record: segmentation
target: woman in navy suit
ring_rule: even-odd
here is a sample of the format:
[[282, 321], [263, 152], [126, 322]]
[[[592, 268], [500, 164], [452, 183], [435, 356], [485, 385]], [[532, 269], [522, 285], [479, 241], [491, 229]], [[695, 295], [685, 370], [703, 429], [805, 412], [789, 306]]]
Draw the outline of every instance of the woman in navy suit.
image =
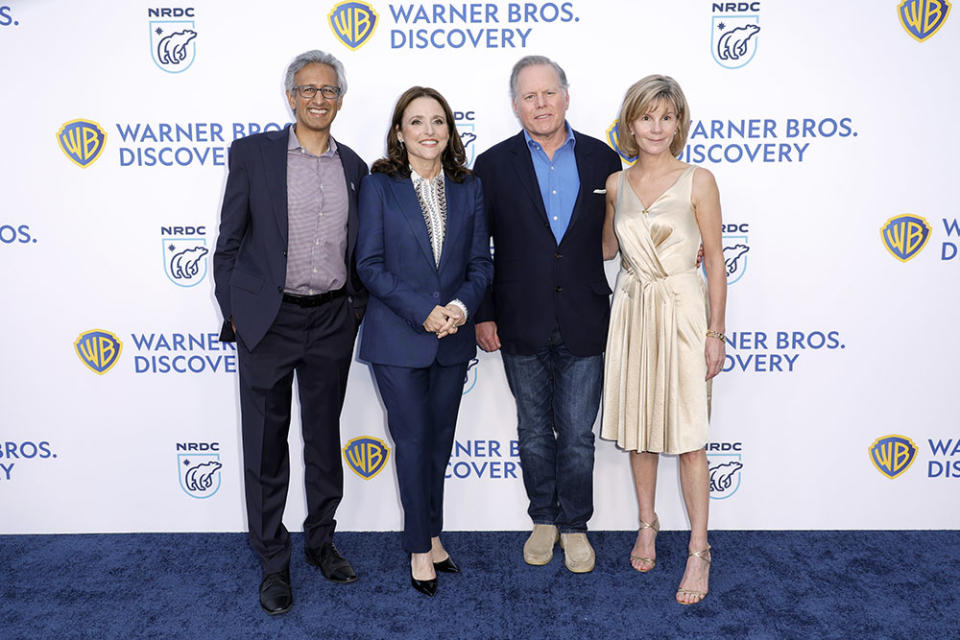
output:
[[436, 571], [460, 572], [440, 542], [443, 517], [443, 488], [468, 362], [476, 353], [472, 316], [492, 278], [493, 266], [490, 256], [480, 182], [465, 165], [465, 153], [448, 102], [434, 89], [413, 86], [398, 99], [387, 135], [387, 156], [373, 164], [372, 173], [360, 184], [357, 271], [370, 293], [359, 357], [370, 362], [387, 412], [388, 426], [395, 445], [395, 458], [404, 517], [403, 548], [411, 554], [411, 582], [416, 590], [431, 596], [436, 592]]

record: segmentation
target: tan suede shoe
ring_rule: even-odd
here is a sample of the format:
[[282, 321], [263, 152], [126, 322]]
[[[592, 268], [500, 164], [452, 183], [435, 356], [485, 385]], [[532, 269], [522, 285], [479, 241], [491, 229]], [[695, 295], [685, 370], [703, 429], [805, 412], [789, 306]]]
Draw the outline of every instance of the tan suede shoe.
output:
[[565, 553], [565, 565], [572, 573], [586, 573], [592, 571], [595, 565], [595, 553], [587, 537], [586, 533], [563, 533], [560, 538], [560, 544]]
[[523, 552], [524, 560], [527, 564], [539, 566], [548, 564], [552, 560], [554, 547], [559, 537], [557, 527], [553, 525], [535, 524], [532, 532], [524, 546]]

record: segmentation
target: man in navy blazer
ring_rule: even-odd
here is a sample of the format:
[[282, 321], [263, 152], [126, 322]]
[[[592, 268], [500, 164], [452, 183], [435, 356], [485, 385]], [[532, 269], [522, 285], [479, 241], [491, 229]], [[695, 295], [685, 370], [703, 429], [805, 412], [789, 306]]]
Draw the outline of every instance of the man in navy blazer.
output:
[[297, 57], [286, 70], [286, 92], [296, 123], [279, 131], [252, 135], [232, 142], [214, 262], [215, 293], [224, 318], [221, 341], [237, 341], [246, 503], [250, 542], [261, 561], [264, 577], [260, 587], [260, 605], [269, 615], [284, 613], [293, 605], [289, 574], [290, 538], [282, 520], [289, 479], [288, 435], [293, 377], [297, 376], [303, 434], [307, 512], [304, 528], [306, 560], [334, 582], [356, 581], [356, 573], [333, 545], [334, 514], [342, 496], [339, 421], [355, 339], [367, 296], [354, 270], [358, 188], [368, 166], [349, 148], [330, 137], [330, 126], [341, 106], [346, 83], [342, 65], [336, 58], [320, 51], [309, 51]]
[[592, 485], [594, 450], [593, 426], [600, 406], [603, 359], [609, 315], [609, 288], [603, 267], [602, 246], [606, 177], [622, 168], [617, 154], [602, 142], [573, 130], [564, 120], [569, 101], [565, 72], [554, 62], [542, 56], [526, 56], [513, 67], [510, 84], [514, 110], [524, 130], [479, 155], [473, 168], [482, 181], [489, 230], [494, 240], [494, 282], [476, 316], [476, 342], [487, 352], [500, 349], [509, 385], [517, 403], [519, 452], [534, 530], [524, 546], [524, 561], [535, 566], [550, 563], [557, 540], [564, 549], [566, 567], [577, 574], [594, 568], [595, 554], [585, 534], [593, 509]]

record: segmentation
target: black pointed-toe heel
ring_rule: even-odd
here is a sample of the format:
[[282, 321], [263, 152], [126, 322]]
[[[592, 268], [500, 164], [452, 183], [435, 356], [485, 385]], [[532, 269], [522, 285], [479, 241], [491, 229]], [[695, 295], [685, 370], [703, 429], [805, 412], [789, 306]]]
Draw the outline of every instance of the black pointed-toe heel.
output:
[[434, 562], [433, 564], [436, 571], [447, 573], [461, 573], [460, 569], [450, 556], [444, 560], [439, 562]]
[[411, 584], [419, 592], [431, 597], [435, 595], [437, 588], [437, 582], [436, 578], [425, 580], [419, 580], [411, 576]]

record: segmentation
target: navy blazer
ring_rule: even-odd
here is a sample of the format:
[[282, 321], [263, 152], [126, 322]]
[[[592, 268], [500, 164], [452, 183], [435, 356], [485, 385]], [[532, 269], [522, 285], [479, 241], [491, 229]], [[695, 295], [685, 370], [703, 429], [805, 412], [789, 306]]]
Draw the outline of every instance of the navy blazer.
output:
[[[230, 145], [229, 170], [222, 207], [219, 234], [213, 259], [216, 297], [224, 319], [220, 341], [235, 340], [230, 324], [231, 317], [246, 347], [251, 350], [257, 346], [272, 325], [280, 308], [286, 278], [288, 235], [287, 180], [287, 155], [290, 124], [282, 130], [256, 134], [236, 140]], [[354, 256], [358, 225], [357, 207], [359, 184], [369, 169], [354, 151], [337, 141], [337, 149], [344, 170], [348, 199], [348, 232], [347, 253], [343, 258], [347, 267], [347, 293], [357, 318], [362, 317], [367, 295], [356, 273]]]
[[576, 356], [598, 355], [605, 349], [609, 315], [609, 288], [604, 270], [602, 252], [602, 227], [605, 215], [605, 183], [608, 176], [622, 168], [619, 156], [603, 142], [575, 131], [574, 151], [581, 185], [566, 233], [558, 245], [547, 218], [528, 145], [522, 131], [483, 152], [476, 160], [474, 170], [482, 180], [488, 226], [494, 241], [495, 276], [493, 284], [475, 318], [477, 322], [496, 320], [502, 348], [506, 353], [530, 355], [545, 346], [554, 328], [558, 325], [566, 348]]
[[[436, 361], [445, 366], [465, 362], [475, 356], [474, 315], [492, 278], [493, 269], [483, 207], [482, 188], [478, 179], [471, 174], [461, 184], [446, 178], [445, 191], [447, 206], [446, 230], [439, 266], [436, 265], [426, 225], [416, 192], [409, 177], [373, 173], [364, 179], [360, 188], [357, 257], [358, 274], [371, 294], [361, 337], [360, 357], [372, 363], [410, 367], [428, 367]], [[468, 308], [468, 322], [455, 333], [440, 339], [424, 329], [423, 323], [436, 305], [443, 306], [457, 298]]]

